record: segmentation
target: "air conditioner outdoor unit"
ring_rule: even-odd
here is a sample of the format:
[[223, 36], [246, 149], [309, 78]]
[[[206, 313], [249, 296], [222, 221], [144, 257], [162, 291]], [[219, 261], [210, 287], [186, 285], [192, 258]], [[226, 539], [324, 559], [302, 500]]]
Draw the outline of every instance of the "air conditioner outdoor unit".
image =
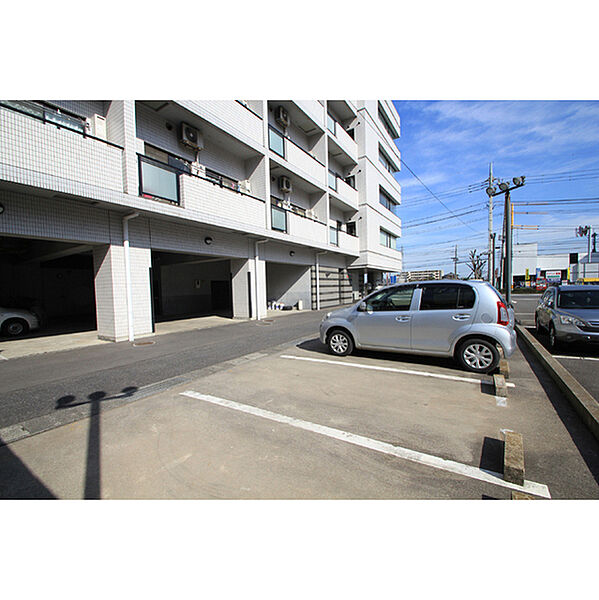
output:
[[290, 178], [286, 176], [280, 176], [278, 181], [279, 185], [279, 190], [284, 193], [290, 193], [292, 190], [292, 184]]
[[243, 181], [239, 181], [239, 191], [243, 192], [247, 194], [251, 194], [251, 187], [250, 180], [241, 180]]
[[198, 150], [204, 149], [204, 142], [202, 133], [196, 128], [182, 121], [180, 132], [180, 141], [184, 144]]
[[100, 138], [105, 140], [107, 139], [106, 118], [98, 114], [94, 114], [90, 122], [91, 126], [91, 134], [95, 137]]
[[285, 128], [289, 127], [290, 123], [290, 119], [287, 110], [280, 104], [275, 111], [275, 120], [281, 127]]

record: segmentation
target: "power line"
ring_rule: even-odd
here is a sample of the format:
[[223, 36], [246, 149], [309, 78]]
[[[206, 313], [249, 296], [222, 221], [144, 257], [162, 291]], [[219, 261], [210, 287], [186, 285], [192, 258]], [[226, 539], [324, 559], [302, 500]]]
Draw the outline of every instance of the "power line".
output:
[[426, 185], [411, 169], [405, 162], [403, 159], [400, 159], [402, 164], [406, 167], [411, 174], [418, 180], [429, 193], [439, 201], [439, 203], [451, 213], [459, 220], [465, 225], [474, 231], [474, 229], [468, 225], [458, 217], [442, 202]]

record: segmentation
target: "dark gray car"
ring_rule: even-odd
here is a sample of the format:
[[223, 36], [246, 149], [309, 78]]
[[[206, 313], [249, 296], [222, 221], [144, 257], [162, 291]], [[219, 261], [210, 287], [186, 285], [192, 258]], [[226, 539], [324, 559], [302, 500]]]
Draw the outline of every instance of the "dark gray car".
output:
[[539, 301], [535, 311], [535, 325], [538, 333], [548, 332], [549, 337], [549, 345], [552, 350], [556, 349], [560, 343], [585, 342], [599, 342], [599, 285], [562, 285], [548, 288]]

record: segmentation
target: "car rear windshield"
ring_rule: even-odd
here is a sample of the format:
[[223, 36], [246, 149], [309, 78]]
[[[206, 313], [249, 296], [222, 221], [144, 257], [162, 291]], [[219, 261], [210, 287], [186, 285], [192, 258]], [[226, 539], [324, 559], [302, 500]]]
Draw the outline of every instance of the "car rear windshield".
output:
[[557, 306], [561, 308], [588, 309], [599, 309], [599, 290], [587, 290], [565, 291], [566, 290], [558, 292]]

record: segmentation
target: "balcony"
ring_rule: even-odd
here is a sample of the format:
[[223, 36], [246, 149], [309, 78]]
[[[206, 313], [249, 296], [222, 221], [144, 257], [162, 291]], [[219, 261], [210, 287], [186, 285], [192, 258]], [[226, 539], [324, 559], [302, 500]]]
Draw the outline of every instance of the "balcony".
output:
[[265, 202], [261, 199], [236, 190], [229, 186], [224, 179], [220, 182], [215, 179], [206, 178], [196, 175], [191, 175], [179, 173], [180, 198], [181, 204], [190, 218], [222, 227], [228, 227], [238, 230], [254, 231], [258, 228], [266, 228]]
[[282, 159], [281, 164], [306, 179], [310, 182], [319, 186], [324, 186], [326, 167], [305, 150], [283, 135], [275, 129], [271, 127], [269, 130], [269, 149], [275, 154]]
[[12, 182], [59, 192], [99, 199], [107, 199], [114, 192], [123, 192], [123, 149], [109, 142], [85, 134], [84, 122], [31, 102], [16, 102], [0, 105], [0, 179]]
[[328, 115], [327, 122], [329, 153], [339, 162], [345, 166], [353, 165], [357, 164], [358, 158], [358, 148], [357, 144], [345, 130], [342, 126]]
[[309, 217], [300, 214], [301, 209], [297, 207], [287, 207], [275, 198], [273, 198], [271, 208], [271, 226], [273, 230], [287, 233], [295, 238], [293, 241], [300, 241], [310, 244], [315, 243], [321, 245], [326, 243], [326, 225]]
[[345, 252], [357, 255], [359, 254], [359, 238], [355, 236], [350, 235], [343, 231], [338, 231], [338, 243], [339, 249]]
[[177, 101], [176, 103], [228, 133], [243, 141], [247, 138], [255, 145], [263, 146], [263, 129], [262, 118], [247, 106], [237, 101], [209, 100], [211, 101]]
[[325, 115], [324, 106], [319, 101], [313, 100], [297, 100], [293, 103], [302, 111], [322, 130], [325, 128], [325, 121], [324, 117]]
[[331, 198], [332, 204], [337, 205], [341, 210], [346, 211], [350, 209], [354, 211], [358, 211], [358, 191], [349, 185], [340, 177], [330, 171], [329, 172], [329, 193]]

